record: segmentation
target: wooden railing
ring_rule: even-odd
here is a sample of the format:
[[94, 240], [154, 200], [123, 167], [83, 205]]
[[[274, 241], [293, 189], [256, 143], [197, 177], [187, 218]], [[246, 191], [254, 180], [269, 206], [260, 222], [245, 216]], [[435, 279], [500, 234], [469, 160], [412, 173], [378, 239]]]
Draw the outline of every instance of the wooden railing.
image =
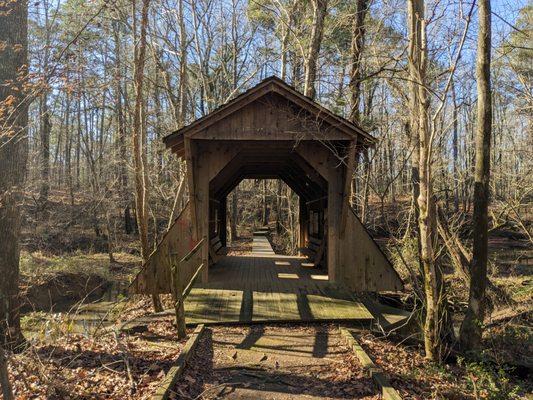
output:
[[183, 337], [185, 333], [184, 301], [207, 263], [201, 248], [206, 244], [207, 239], [203, 238], [198, 242], [193, 239], [193, 230], [189, 205], [188, 203], [165, 234], [132, 283], [130, 289], [132, 293], [151, 294], [172, 293], [179, 338]]
[[185, 319], [184, 302], [187, 296], [190, 292], [196, 280], [200, 275], [205, 265], [201, 251], [202, 246], [207, 239], [203, 238], [185, 256], [179, 259], [179, 254], [173, 253], [169, 255], [170, 259], [169, 263], [171, 266], [171, 278], [172, 282], [171, 287], [175, 311], [178, 339], [186, 336], [185, 330], [186, 324]]
[[[165, 233], [155, 249], [149, 257], [132, 283], [129, 290], [134, 293], [145, 294], [161, 294], [172, 293], [171, 276], [171, 267], [173, 262], [175, 263], [181, 259], [195, 248], [198, 244], [193, 237], [193, 228], [190, 215], [190, 208], [188, 203], [166, 233]], [[183, 269], [183, 281], [188, 280], [194, 273], [196, 269], [192, 266], [187, 267], [187, 264]]]

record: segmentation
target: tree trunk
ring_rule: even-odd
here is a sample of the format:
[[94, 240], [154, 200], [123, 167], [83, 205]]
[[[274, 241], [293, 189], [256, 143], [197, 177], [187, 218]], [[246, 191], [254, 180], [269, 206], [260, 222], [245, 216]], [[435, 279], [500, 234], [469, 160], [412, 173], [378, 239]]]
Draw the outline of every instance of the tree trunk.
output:
[[276, 205], [276, 231], [277, 235], [281, 235], [282, 220], [281, 216], [282, 212], [282, 183], [281, 179], [276, 180], [277, 184]]
[[323, 35], [324, 21], [327, 11], [327, 0], [313, 0], [313, 21], [310, 44], [307, 56], [305, 62], [305, 70], [304, 93], [307, 96], [314, 99], [316, 92], [315, 85], [317, 70], [317, 64]]
[[20, 327], [19, 300], [19, 239], [21, 220], [21, 212], [28, 153], [27, 127], [28, 123], [28, 104], [24, 87], [27, 76], [27, 2], [22, 1], [0, 3], [0, 41], [4, 46], [0, 52], [0, 111], [0, 147], [0, 295], [0, 346], [6, 345], [11, 348], [16, 348], [24, 341]]
[[371, 167], [370, 160], [368, 154], [368, 149], [364, 149], [363, 153], [364, 163], [364, 167], [363, 186], [361, 204], [361, 221], [363, 224], [367, 222], [368, 208], [369, 188]]
[[454, 209], [456, 213], [459, 212], [459, 187], [458, 164], [458, 117], [456, 96], [454, 84], [452, 80], [451, 92], [452, 90], [453, 115], [452, 113], [453, 125], [452, 152], [453, 154], [453, 180], [454, 202]]
[[[148, 240], [148, 207], [147, 198], [148, 186], [146, 156], [145, 138], [146, 130], [143, 123], [144, 115], [143, 80], [146, 50], [146, 38], [148, 19], [148, 12], [150, 0], [142, 0], [142, 5], [140, 27], [140, 34], [138, 42], [134, 50], [134, 76], [135, 102], [133, 120], [133, 137], [134, 159], [134, 167], [136, 188], [135, 197], [137, 222], [141, 245], [141, 253], [143, 261], [147, 261], [150, 251]], [[161, 303], [157, 295], [152, 296], [154, 308], [156, 312], [162, 311]], [[134, 35], [136, 33], [136, 9], [134, 0], [133, 9]]]
[[2, 389], [3, 399], [6, 400], [13, 400], [14, 397], [11, 385], [9, 379], [8, 371], [7, 366], [7, 359], [4, 350], [0, 344], [0, 385]]
[[266, 183], [267, 183], [266, 179], [263, 179], [262, 182], [262, 224], [263, 226], [267, 226], [269, 217], [268, 213], [267, 194]]
[[118, 170], [119, 191], [123, 206], [124, 230], [126, 234], [132, 233], [133, 229], [130, 210], [130, 193], [128, 189], [127, 159], [126, 128], [123, 105], [123, 97], [122, 84], [123, 80], [122, 75], [121, 48], [120, 21], [113, 21], [113, 32], [115, 48], [115, 102], [116, 124], [116, 139], [118, 143], [118, 153], [119, 157]]
[[[411, 157], [411, 192], [414, 217], [414, 221], [418, 221], [419, 217], [418, 199], [420, 192], [420, 179], [419, 168], [420, 158], [419, 154], [418, 119], [418, 87], [416, 79], [417, 75], [417, 69], [415, 64], [419, 57], [419, 46], [421, 39], [418, 18], [416, 14], [417, 10], [412, 3], [408, 3], [408, 10], [409, 40], [409, 61], [408, 66], [411, 79], [409, 83], [409, 108], [410, 114], [408, 122], [406, 126], [413, 150]], [[423, 274], [423, 269], [420, 257], [421, 251], [420, 231], [417, 223], [413, 233], [417, 241], [418, 257], [420, 279]]]
[[178, 17], [180, 29], [180, 62], [179, 73], [180, 77], [179, 84], [179, 105], [178, 128], [180, 128], [184, 126], [187, 120], [187, 84], [188, 80], [187, 71], [187, 39], [186, 26], [184, 21], [183, 0], [179, 0], [178, 7]]
[[[39, 125], [40, 147], [41, 177], [39, 199], [40, 206], [44, 209], [48, 201], [48, 197], [50, 188], [50, 142], [51, 128], [50, 113], [48, 107], [48, 87], [44, 87], [40, 99], [40, 121]], [[49, 85], [46, 81], [46, 75], [49, 71], [50, 35], [50, 28], [48, 12], [48, 1], [43, 1], [42, 10], [44, 15], [45, 29], [45, 43], [44, 54], [41, 69], [45, 80], [44, 85]]]
[[485, 294], [487, 283], [488, 235], [488, 207], [490, 191], [489, 185], [490, 177], [490, 151], [492, 124], [492, 106], [490, 72], [491, 62], [491, 7], [490, 0], [479, 0], [479, 19], [478, 44], [476, 68], [478, 101], [477, 106], [477, 124], [475, 142], [475, 168], [473, 224], [473, 255], [470, 267], [471, 280], [469, 294], [468, 308], [463, 322], [461, 326], [460, 339], [462, 349], [471, 350], [479, 347], [481, 341], [485, 310]]
[[[430, 137], [428, 122], [429, 101], [426, 90], [427, 46], [426, 37], [426, 22], [424, 18], [424, 5], [422, 0], [408, 0], [410, 44], [409, 49], [409, 67], [411, 78], [417, 85], [417, 97], [413, 109], [416, 113], [418, 145], [418, 149], [414, 149], [419, 155], [419, 194], [417, 200], [419, 211], [418, 223], [420, 238], [420, 255], [424, 277], [424, 288], [426, 300], [424, 328], [423, 326], [426, 358], [436, 361], [441, 359], [441, 346], [442, 312], [444, 304], [442, 273], [437, 263], [437, 245], [436, 206], [433, 193], [432, 160], [429, 141]], [[414, 114], [411, 121], [415, 122]]]
[[181, 175], [181, 180], [178, 187], [173, 203], [172, 208], [167, 227], [167, 231], [170, 229], [175, 219], [178, 214], [178, 208], [180, 204], [185, 192], [187, 175], [187, 170], [185, 169]]
[[48, 98], [47, 99], [46, 91], [40, 98], [40, 124], [39, 128], [40, 138], [40, 146], [41, 178], [40, 185], [39, 202], [44, 209], [48, 201], [48, 197], [50, 188], [50, 140], [51, 128], [50, 115], [47, 102]]
[[352, 64], [350, 75], [350, 83], [349, 83], [351, 98], [351, 105], [350, 120], [356, 124], [360, 124], [360, 114], [359, 110], [360, 102], [360, 93], [362, 70], [362, 57], [364, 42], [365, 31], [364, 22], [368, 4], [367, 3], [368, 0], [355, 0], [355, 15], [353, 23], [351, 48]]
[[293, 1], [291, 6], [287, 14], [288, 19], [286, 25], [282, 25], [281, 29], [282, 33], [281, 46], [281, 79], [286, 82], [287, 76], [287, 60], [289, 41], [290, 36], [292, 27], [294, 23], [296, 14], [296, 9], [299, 1]]
[[74, 205], [74, 190], [72, 172], [72, 147], [73, 139], [71, 129], [72, 125], [70, 122], [70, 113], [71, 97], [69, 93], [67, 93], [66, 108], [66, 121], [65, 156], [65, 165], [67, 182], [69, 193], [71, 211]]

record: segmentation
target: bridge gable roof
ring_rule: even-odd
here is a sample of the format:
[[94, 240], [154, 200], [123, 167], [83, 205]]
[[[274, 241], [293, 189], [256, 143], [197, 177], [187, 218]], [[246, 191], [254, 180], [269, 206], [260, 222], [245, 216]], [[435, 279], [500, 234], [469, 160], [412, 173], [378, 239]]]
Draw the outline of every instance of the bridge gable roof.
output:
[[339, 116], [299, 92], [277, 77], [271, 76], [205, 116], [178, 130], [168, 135], [163, 139], [167, 148], [171, 148], [175, 153], [182, 154], [184, 150], [184, 138], [197, 139], [220, 140], [230, 139], [243, 140], [355, 140], [361, 145], [368, 146], [375, 142], [375, 138], [361, 128], [346, 119]]

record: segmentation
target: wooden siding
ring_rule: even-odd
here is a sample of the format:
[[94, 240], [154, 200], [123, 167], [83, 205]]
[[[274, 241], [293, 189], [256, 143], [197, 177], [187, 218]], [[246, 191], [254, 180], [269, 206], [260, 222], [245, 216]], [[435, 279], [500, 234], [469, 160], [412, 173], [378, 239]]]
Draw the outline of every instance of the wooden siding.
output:
[[[134, 293], [153, 294], [171, 293], [171, 263], [175, 260], [179, 260], [189, 253], [193, 249], [197, 243], [193, 237], [193, 227], [191, 221], [189, 202], [186, 206], [169, 230], [163, 237], [156, 249], [150, 256], [130, 286], [130, 291]], [[180, 281], [182, 284], [181, 290], [183, 290], [198, 267], [202, 259], [195, 259], [194, 262], [183, 263], [180, 267]]]
[[329, 124], [322, 119], [302, 109], [296, 107], [284, 98], [274, 93], [269, 93], [240, 109], [239, 112], [233, 113], [221, 119], [215, 123], [195, 133], [193, 139], [214, 140], [315, 140], [321, 141], [342, 140], [352, 140], [351, 136]]
[[349, 204], [344, 203], [346, 218], [345, 235], [340, 239], [339, 250], [340, 280], [347, 286], [355, 291], [398, 291], [403, 289], [403, 284], [399, 276], [385, 255], [377, 244], [369, 234]]
[[[273, 76], [266, 79], [250, 89], [213, 111], [209, 114], [174, 132], [164, 138], [165, 145], [178, 155], [183, 156], [184, 152], [184, 138], [196, 138], [197, 134], [233, 114], [239, 114], [244, 107], [266, 96], [281, 98], [285, 101], [282, 113], [290, 109], [302, 110], [295, 114], [304, 113], [312, 119], [324, 123], [338, 132], [342, 132], [350, 138], [357, 138], [361, 144], [368, 146], [375, 143], [375, 138], [353, 123], [333, 113], [329, 110], [300, 93], [283, 81]], [[257, 125], [262, 117], [258, 116], [257, 123], [251, 127], [254, 131], [262, 125]], [[301, 128], [297, 127], [296, 132], [300, 132]], [[280, 125], [279, 129], [283, 130], [284, 126]], [[333, 140], [329, 136], [326, 140]]]

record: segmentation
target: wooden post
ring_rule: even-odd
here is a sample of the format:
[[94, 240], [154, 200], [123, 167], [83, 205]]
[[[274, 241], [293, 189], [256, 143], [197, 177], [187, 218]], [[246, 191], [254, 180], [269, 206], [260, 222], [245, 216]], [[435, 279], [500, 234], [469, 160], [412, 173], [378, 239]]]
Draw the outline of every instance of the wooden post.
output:
[[186, 335], [185, 311], [184, 310], [183, 297], [181, 284], [179, 270], [179, 263], [175, 255], [170, 255], [169, 260], [171, 268], [172, 286], [171, 284], [173, 303], [174, 303], [176, 322], [178, 339], [184, 338]]
[[350, 200], [352, 179], [355, 163], [356, 140], [352, 140], [348, 150], [345, 171], [343, 192], [342, 195], [340, 226], [340, 238], [343, 239], [345, 231], [346, 225], [347, 214], [349, 210], [350, 204]]
[[299, 247], [301, 248], [305, 247], [308, 239], [309, 233], [309, 210], [306, 203], [304, 198], [300, 196], [299, 200], [299, 228], [300, 232], [299, 241]]
[[219, 206], [219, 229], [218, 227], [220, 241], [223, 247], [227, 247], [227, 198], [225, 195], [225, 197], [221, 199]]
[[187, 166], [187, 176], [189, 192], [189, 200], [191, 219], [193, 226], [193, 238], [196, 239], [200, 237], [199, 232], [199, 225], [197, 215], [197, 209], [196, 180], [195, 157], [196, 159], [195, 150], [195, 146], [189, 138], [185, 137], [184, 140], [184, 145], [185, 155]]

